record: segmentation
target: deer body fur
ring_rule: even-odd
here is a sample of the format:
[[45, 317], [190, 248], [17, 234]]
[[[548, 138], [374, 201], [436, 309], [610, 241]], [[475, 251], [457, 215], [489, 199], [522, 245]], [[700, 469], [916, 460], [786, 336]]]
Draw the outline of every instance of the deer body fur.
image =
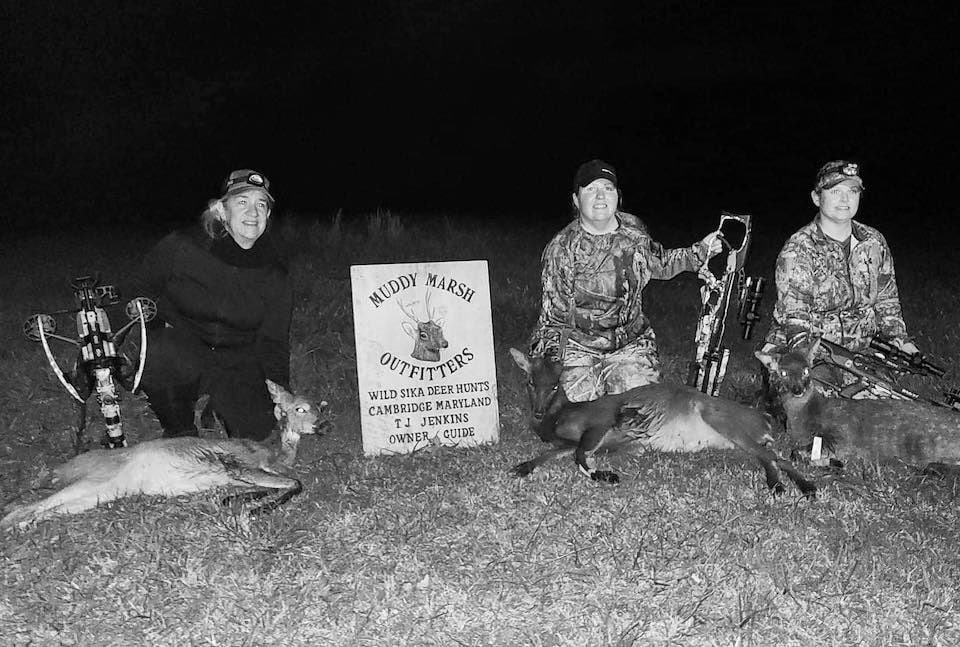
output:
[[960, 464], [960, 412], [919, 401], [827, 398], [818, 390], [810, 377], [811, 362], [817, 351], [817, 343], [807, 352], [792, 350], [778, 360], [760, 352], [755, 355], [767, 367], [776, 383], [786, 415], [788, 432], [797, 448], [809, 449], [815, 437], [821, 437], [824, 450], [841, 460], [855, 458], [873, 461], [894, 459], [917, 465], [932, 463]]
[[267, 383], [275, 404], [275, 412], [279, 425], [279, 446], [242, 439], [210, 439], [193, 437], [161, 438], [118, 449], [100, 449], [81, 454], [54, 469], [53, 484], [62, 488], [40, 501], [15, 507], [0, 521], [0, 527], [23, 526], [54, 515], [77, 513], [116, 499], [137, 495], [175, 496], [220, 488], [234, 488], [247, 495], [276, 493], [277, 498], [252, 510], [261, 512], [277, 507], [300, 491], [302, 486], [291, 471], [301, 435], [317, 433], [318, 409], [301, 396], [294, 396], [268, 379]]
[[738, 449], [758, 459], [764, 469], [769, 487], [779, 493], [785, 490], [781, 477], [782, 469], [806, 496], [815, 496], [816, 486], [805, 478], [787, 461], [780, 458], [768, 446], [772, 441], [769, 422], [760, 412], [732, 401], [709, 396], [691, 387], [668, 384], [651, 384], [586, 402], [573, 403], [568, 400], [559, 381], [561, 368], [558, 363], [545, 358], [529, 358], [517, 349], [509, 349], [515, 361], [527, 374], [530, 397], [534, 412], [534, 429], [543, 441], [553, 444], [555, 448], [515, 467], [513, 472], [523, 477], [551, 458], [573, 453], [579, 469], [594, 480], [616, 482], [620, 479], [616, 473], [594, 469], [591, 463], [592, 455], [601, 449], [613, 449], [629, 445], [662, 451], [694, 452], [706, 449]]

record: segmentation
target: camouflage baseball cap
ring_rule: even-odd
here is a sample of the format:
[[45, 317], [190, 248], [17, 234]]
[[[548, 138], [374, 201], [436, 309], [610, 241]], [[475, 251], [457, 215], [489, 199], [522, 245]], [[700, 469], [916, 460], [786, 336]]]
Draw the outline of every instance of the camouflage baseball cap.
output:
[[613, 166], [599, 159], [595, 159], [584, 163], [579, 167], [575, 175], [574, 182], [574, 192], [596, 180], [601, 178], [610, 180], [616, 188], [617, 184], [616, 172]]
[[859, 164], [845, 160], [837, 160], [826, 163], [822, 166], [818, 172], [814, 190], [818, 191], [831, 188], [844, 181], [848, 180], [852, 180], [857, 183], [861, 190], [865, 188], [862, 180], [859, 174]]
[[275, 201], [269, 190], [270, 182], [264, 175], [251, 169], [241, 169], [232, 171], [224, 182], [222, 188], [224, 198], [230, 195], [251, 189], [259, 189], [263, 191], [271, 202]]

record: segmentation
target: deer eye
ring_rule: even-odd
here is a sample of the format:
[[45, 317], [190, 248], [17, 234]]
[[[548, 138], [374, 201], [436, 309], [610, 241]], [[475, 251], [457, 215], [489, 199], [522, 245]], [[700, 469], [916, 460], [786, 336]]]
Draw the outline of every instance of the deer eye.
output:
[[803, 372], [803, 376], [807, 378], [810, 374], [810, 370], [805, 368]]
[[294, 408], [297, 413], [302, 415], [307, 413], [310, 411], [310, 407], [306, 405], [301, 405]]

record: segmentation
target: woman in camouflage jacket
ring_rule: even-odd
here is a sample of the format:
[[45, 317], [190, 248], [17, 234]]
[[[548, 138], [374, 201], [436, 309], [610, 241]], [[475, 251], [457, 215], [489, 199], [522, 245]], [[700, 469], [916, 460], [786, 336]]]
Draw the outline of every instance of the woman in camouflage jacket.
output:
[[582, 164], [575, 175], [572, 201], [578, 216], [551, 240], [542, 254], [542, 309], [531, 343], [531, 353], [538, 355], [554, 355], [564, 363], [561, 383], [571, 401], [591, 400], [608, 393], [620, 393], [636, 386], [659, 381], [660, 365], [654, 332], [642, 309], [642, 289], [652, 279], [669, 279], [684, 271], [696, 271], [722, 247], [715, 231], [689, 248], [665, 249], [652, 239], [643, 223], [634, 216], [618, 210], [619, 196], [615, 169], [599, 159]]
[[[909, 339], [901, 311], [892, 255], [885, 238], [876, 229], [855, 221], [864, 187], [857, 163], [837, 159], [821, 167], [810, 197], [819, 210], [815, 219], [788, 238], [777, 259], [776, 270], [777, 297], [772, 324], [765, 341], [764, 351], [778, 355], [797, 347], [808, 347], [815, 337], [822, 337], [858, 352], [868, 350], [871, 337], [878, 333], [906, 352], [914, 354], [918, 350]], [[836, 384], [839, 376], [823, 376]]]

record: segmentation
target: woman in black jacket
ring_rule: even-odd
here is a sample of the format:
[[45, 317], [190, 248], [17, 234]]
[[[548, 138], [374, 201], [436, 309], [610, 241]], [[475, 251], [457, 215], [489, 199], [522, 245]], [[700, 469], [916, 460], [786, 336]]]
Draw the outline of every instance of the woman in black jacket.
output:
[[223, 422], [229, 437], [265, 440], [274, 425], [273, 405], [265, 385], [265, 377], [289, 389], [289, 330], [292, 311], [292, 296], [288, 272], [266, 228], [274, 203], [266, 176], [245, 168], [232, 172], [224, 183], [222, 197], [212, 200], [202, 215], [200, 228], [169, 233], [147, 254], [133, 282], [133, 295], [149, 297], [157, 301], [158, 317], [148, 327], [148, 352], [142, 384], [166, 437], [197, 434], [194, 418], [195, 404], [200, 394], [210, 394], [210, 404]]

